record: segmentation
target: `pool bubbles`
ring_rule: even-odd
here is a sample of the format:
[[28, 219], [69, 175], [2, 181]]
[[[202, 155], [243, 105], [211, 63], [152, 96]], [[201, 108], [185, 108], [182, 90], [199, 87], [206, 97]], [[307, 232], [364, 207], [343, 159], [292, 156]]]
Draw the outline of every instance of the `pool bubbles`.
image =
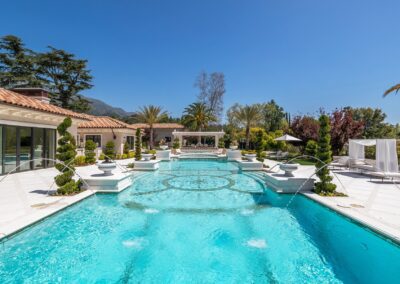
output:
[[159, 213], [159, 210], [151, 208], [146, 208], [144, 211], [144, 213], [149, 214], [155, 214]]
[[137, 238], [130, 240], [123, 241], [122, 244], [126, 247], [132, 248], [140, 250], [143, 249], [144, 246], [147, 245], [148, 241], [145, 238], [141, 237], [139, 238]]
[[253, 247], [259, 249], [265, 249], [267, 246], [267, 244], [265, 240], [263, 239], [251, 239], [247, 241], [247, 246]]
[[254, 214], [254, 210], [252, 209], [242, 209], [240, 212], [241, 215], [247, 216], [252, 215]]

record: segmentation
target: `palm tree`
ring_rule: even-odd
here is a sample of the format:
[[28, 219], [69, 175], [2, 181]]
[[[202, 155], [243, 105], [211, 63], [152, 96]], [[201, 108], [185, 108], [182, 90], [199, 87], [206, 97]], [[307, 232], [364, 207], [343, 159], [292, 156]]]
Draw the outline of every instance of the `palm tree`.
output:
[[259, 104], [241, 106], [243, 105], [236, 104], [230, 109], [228, 114], [230, 121], [234, 124], [241, 126], [245, 128], [246, 140], [246, 149], [250, 148], [249, 147], [250, 141], [250, 128], [258, 125], [262, 121], [263, 117], [261, 108]]
[[[212, 110], [204, 103], [198, 102], [194, 102], [184, 109], [184, 114], [182, 118], [182, 123], [187, 127], [196, 131], [201, 131], [207, 128], [209, 123], [217, 121], [217, 117], [214, 115]], [[201, 143], [201, 138], [199, 135], [198, 142]]]
[[167, 117], [167, 112], [162, 110], [162, 107], [152, 105], [148, 105], [140, 108], [139, 112], [135, 113], [135, 117], [138, 122], [140, 122], [145, 123], [149, 125], [150, 137], [150, 149], [153, 149], [154, 145], [154, 134], [153, 125], [161, 121]]
[[217, 120], [216, 116], [215, 116], [210, 108], [204, 103], [198, 102], [191, 104], [184, 109], [184, 114], [182, 118], [182, 121], [184, 125], [196, 131], [201, 131], [207, 128], [210, 122], [216, 122]]
[[390, 93], [394, 92], [397, 93], [400, 89], [400, 84], [397, 84], [393, 86], [392, 87], [385, 91], [383, 96], [385, 97], [386, 96]]

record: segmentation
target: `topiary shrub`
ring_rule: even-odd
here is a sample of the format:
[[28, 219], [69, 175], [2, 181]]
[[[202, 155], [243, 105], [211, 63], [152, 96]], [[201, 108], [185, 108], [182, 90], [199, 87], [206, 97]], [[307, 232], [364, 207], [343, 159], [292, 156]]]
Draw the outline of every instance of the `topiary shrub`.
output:
[[317, 150], [318, 146], [317, 142], [313, 140], [309, 140], [306, 145], [305, 150], [305, 154], [307, 154], [307, 155], [315, 157], [317, 153]]
[[179, 138], [175, 138], [173, 141], [173, 146], [172, 144], [173, 149], [179, 149], [180, 147], [180, 143]]
[[221, 149], [225, 148], [225, 143], [223, 138], [221, 138], [218, 143], [218, 148], [222, 148]]
[[265, 157], [264, 150], [266, 143], [266, 142], [264, 139], [264, 131], [262, 130], [260, 130], [256, 132], [255, 147], [257, 158], [257, 160], [263, 162]]
[[68, 132], [68, 128], [72, 125], [72, 120], [68, 117], [63, 120], [63, 122], [57, 127], [57, 131], [60, 137], [58, 140], [58, 145], [56, 157], [62, 163], [56, 163], [55, 168], [60, 171], [60, 174], [55, 177], [55, 181], [58, 187], [57, 193], [61, 195], [72, 194], [72, 193], [80, 191], [80, 182], [75, 182], [72, 178], [74, 175], [73, 161], [74, 161], [76, 154], [76, 147], [74, 138], [72, 134]]
[[135, 160], [138, 161], [142, 159], [141, 150], [142, 147], [141, 142], [141, 130], [139, 129], [136, 130], [135, 148]]
[[124, 144], [123, 150], [123, 154], [124, 154], [128, 155], [130, 150], [129, 147], [129, 145], [126, 141]]
[[324, 195], [333, 195], [337, 194], [335, 190], [337, 185], [331, 183], [332, 179], [329, 169], [325, 165], [330, 163], [332, 160], [332, 154], [330, 142], [331, 138], [330, 133], [330, 121], [328, 115], [321, 115], [319, 119], [320, 126], [319, 133], [318, 147], [317, 148], [316, 157], [320, 160], [316, 164], [316, 168], [318, 172], [316, 173], [320, 180], [315, 185], [314, 191], [319, 194]]
[[108, 161], [110, 160], [108, 159], [115, 159], [115, 145], [113, 141], [108, 141], [105, 146], [104, 150], [105, 160]]
[[99, 160], [105, 160], [105, 156], [102, 152], [99, 156]]
[[86, 157], [84, 156], [76, 156], [74, 160], [74, 164], [77, 166], [82, 166], [86, 165]]
[[85, 162], [88, 164], [92, 164], [96, 162], [96, 158], [95, 157], [96, 155], [95, 150], [97, 146], [96, 147], [96, 143], [91, 140], [87, 140], [85, 143]]

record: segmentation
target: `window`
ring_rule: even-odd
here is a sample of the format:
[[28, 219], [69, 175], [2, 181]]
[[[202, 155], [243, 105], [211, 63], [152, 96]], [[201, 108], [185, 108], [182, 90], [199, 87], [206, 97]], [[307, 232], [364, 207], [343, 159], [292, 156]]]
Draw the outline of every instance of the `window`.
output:
[[171, 137], [169, 136], [165, 136], [164, 140], [165, 138], [165, 142], [169, 143], [170, 141], [171, 143]]
[[127, 136], [126, 139], [126, 143], [127, 143], [130, 150], [133, 150], [134, 148], [134, 138], [135, 140], [134, 136]]
[[85, 141], [91, 140], [96, 143], [97, 147], [101, 147], [102, 146], [101, 141], [101, 135], [85, 135]]

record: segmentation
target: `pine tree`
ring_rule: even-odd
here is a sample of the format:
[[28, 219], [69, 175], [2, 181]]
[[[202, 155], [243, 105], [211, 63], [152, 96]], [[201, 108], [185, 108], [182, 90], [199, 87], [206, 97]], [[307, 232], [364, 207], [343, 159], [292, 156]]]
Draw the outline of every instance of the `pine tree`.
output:
[[141, 150], [142, 147], [141, 142], [141, 129], [137, 129], [136, 131], [135, 148], [135, 160], [138, 161], [142, 159]]
[[61, 136], [58, 140], [57, 156], [55, 157], [63, 163], [57, 163], [55, 166], [61, 173], [55, 177], [55, 181], [58, 187], [57, 192], [62, 195], [71, 194], [80, 190], [80, 181], [76, 181], [72, 179], [74, 175], [73, 161], [76, 155], [76, 147], [74, 138], [72, 134], [68, 132], [68, 128], [73, 124], [71, 118], [67, 117], [57, 128], [58, 134]]
[[45, 84], [45, 80], [38, 73], [37, 57], [36, 53], [26, 48], [21, 39], [12, 35], [6, 35], [0, 39], [0, 87], [8, 88], [25, 87], [41, 87]]
[[320, 181], [316, 183], [314, 191], [319, 194], [326, 195], [334, 195], [335, 193], [336, 185], [332, 183], [331, 184], [332, 178], [330, 175], [330, 171], [326, 165], [332, 161], [332, 154], [330, 142], [331, 138], [330, 133], [330, 121], [328, 115], [321, 115], [319, 119], [320, 128], [319, 131], [319, 137], [317, 151], [316, 156], [319, 160], [316, 165], [317, 173], [318, 178], [319, 177]]

